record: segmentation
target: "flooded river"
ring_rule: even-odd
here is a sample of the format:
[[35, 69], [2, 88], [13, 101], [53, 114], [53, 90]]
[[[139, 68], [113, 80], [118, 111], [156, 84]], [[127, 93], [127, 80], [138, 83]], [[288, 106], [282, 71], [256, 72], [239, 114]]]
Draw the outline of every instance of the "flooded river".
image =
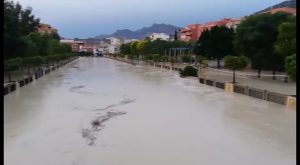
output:
[[226, 94], [224, 90], [201, 84], [194, 78], [180, 78], [177, 72], [148, 66], [135, 66], [104, 58], [81, 58], [22, 88], [17, 91], [4, 96], [4, 165], [11, 165], [154, 165], [296, 165], [296, 112], [285, 108], [284, 106], [238, 94]]

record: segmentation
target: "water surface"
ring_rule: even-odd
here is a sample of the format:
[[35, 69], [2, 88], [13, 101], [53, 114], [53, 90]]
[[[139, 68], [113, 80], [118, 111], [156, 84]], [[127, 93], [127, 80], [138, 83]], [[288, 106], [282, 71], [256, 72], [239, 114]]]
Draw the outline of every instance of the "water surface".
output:
[[194, 78], [180, 79], [177, 72], [148, 66], [134, 66], [104, 58], [81, 58], [60, 69], [4, 97], [4, 161], [5, 165], [106, 165], [207, 165], [241, 165], [296, 165], [296, 111], [288, 110], [284, 106], [238, 94], [229, 95], [220, 89], [201, 84]]

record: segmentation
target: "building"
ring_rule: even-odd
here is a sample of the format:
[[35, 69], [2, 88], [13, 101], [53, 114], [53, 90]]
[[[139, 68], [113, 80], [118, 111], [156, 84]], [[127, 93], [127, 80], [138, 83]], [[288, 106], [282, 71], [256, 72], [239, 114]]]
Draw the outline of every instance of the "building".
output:
[[108, 40], [109, 44], [114, 45], [121, 45], [121, 39], [115, 37], [111, 37], [109, 38], [105, 38]]
[[56, 29], [52, 27], [50, 26], [52, 25], [41, 23], [37, 26], [37, 32], [42, 34], [46, 34], [57, 33], [57, 29]]
[[80, 47], [79, 51], [82, 52], [82, 51], [85, 52], [95, 53], [96, 49], [97, 51], [97, 46], [99, 45], [95, 44], [84, 44]]
[[119, 46], [111, 45], [109, 45], [108, 48], [108, 53], [111, 54], [115, 54], [120, 53], [120, 49]]
[[242, 20], [244, 18], [242, 17], [243, 18], [233, 19], [225, 24], [226, 27], [229, 28], [233, 28], [235, 31], [236, 29], [238, 25], [238, 23], [239, 25]]
[[125, 39], [124, 42], [124, 44], [136, 41], [138, 41], [138, 39]]
[[152, 41], [158, 39], [162, 40], [166, 40], [166, 41], [170, 40], [170, 36], [164, 33], [153, 33], [148, 37], [150, 37], [150, 41], [151, 39]]
[[80, 41], [77, 41], [64, 39], [59, 41], [61, 42], [59, 43], [63, 43], [68, 44], [71, 46], [73, 52], [79, 52], [84, 44], [84, 43]]
[[179, 31], [180, 34], [178, 39], [182, 41], [188, 41], [192, 40], [193, 41], [197, 41], [200, 35], [200, 34], [204, 29], [203, 30], [203, 25], [199, 24], [192, 24], [190, 25], [189, 25], [185, 27]]
[[212, 27], [217, 26], [224, 26], [228, 27], [233, 28], [235, 29], [239, 23], [240, 23], [241, 19], [237, 19], [225, 18], [218, 21], [210, 22], [209, 22], [205, 24], [192, 24], [185, 27], [179, 31], [179, 40], [184, 41], [197, 41], [201, 35], [202, 32], [206, 30], [210, 30]]
[[282, 12], [290, 14], [296, 15], [296, 9], [294, 8], [284, 7], [280, 7], [282, 8], [277, 8], [271, 9], [263, 13], [269, 13], [274, 14], [275, 13]]

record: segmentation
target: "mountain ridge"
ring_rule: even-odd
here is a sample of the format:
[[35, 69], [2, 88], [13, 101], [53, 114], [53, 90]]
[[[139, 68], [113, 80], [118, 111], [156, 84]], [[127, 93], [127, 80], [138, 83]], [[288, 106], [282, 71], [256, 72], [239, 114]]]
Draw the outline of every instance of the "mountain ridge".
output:
[[256, 14], [262, 13], [267, 11], [273, 8], [273, 9], [278, 8], [285, 7], [296, 8], [296, 0], [288, 0], [283, 2], [282, 2], [274, 5], [270, 7], [264, 9], [255, 13]]
[[142, 39], [148, 36], [152, 33], [165, 33], [169, 35], [173, 35], [176, 29], [177, 30], [181, 28], [173, 25], [161, 23], [155, 23], [148, 27], [143, 27], [139, 29], [134, 31], [129, 29], [120, 29], [111, 34], [105, 34], [99, 35], [93, 38], [99, 39], [111, 37], [116, 37], [130, 39]]

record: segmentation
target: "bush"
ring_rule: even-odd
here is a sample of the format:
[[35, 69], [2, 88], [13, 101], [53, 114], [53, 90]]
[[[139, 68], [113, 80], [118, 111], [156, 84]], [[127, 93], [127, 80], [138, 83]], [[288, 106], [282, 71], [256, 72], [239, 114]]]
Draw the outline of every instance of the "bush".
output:
[[190, 55], [186, 55], [182, 56], [182, 61], [185, 63], [189, 63], [193, 60], [192, 59]]
[[170, 61], [173, 65], [176, 61], [175, 57], [170, 57]]
[[158, 54], [154, 54], [152, 55], [153, 57], [153, 61], [158, 62], [160, 61], [160, 55]]
[[198, 61], [201, 65], [204, 61], [208, 61], [208, 58], [207, 57], [199, 56], [198, 59]]
[[44, 63], [44, 58], [40, 56], [35, 56], [31, 57], [28, 57], [24, 58], [23, 63], [30, 66], [36, 66], [40, 65]]
[[4, 61], [4, 70], [7, 72], [13, 71], [18, 69], [22, 64], [22, 59], [20, 58], [12, 58], [14, 59], [9, 59]]
[[197, 69], [191, 66], [187, 66], [183, 69], [185, 70], [180, 70], [179, 73], [180, 71], [180, 76], [184, 77], [187, 76], [197, 77], [198, 75], [197, 76], [198, 70]]
[[207, 67], [208, 65], [208, 60], [202, 60], [200, 64], [204, 65], [203, 66], [203, 67]]
[[151, 55], [146, 55], [145, 58], [147, 60], [153, 60], [153, 55], [149, 54]]
[[165, 55], [164, 55], [160, 57], [160, 61], [163, 62], [167, 62], [168, 61], [168, 57]]
[[285, 62], [285, 68], [287, 73], [290, 77], [291, 80], [295, 81], [296, 79], [296, 54], [294, 54], [291, 56], [286, 57]]
[[86, 52], [82, 51], [83, 52], [79, 52], [79, 56], [92, 56], [94, 54], [90, 52]]

